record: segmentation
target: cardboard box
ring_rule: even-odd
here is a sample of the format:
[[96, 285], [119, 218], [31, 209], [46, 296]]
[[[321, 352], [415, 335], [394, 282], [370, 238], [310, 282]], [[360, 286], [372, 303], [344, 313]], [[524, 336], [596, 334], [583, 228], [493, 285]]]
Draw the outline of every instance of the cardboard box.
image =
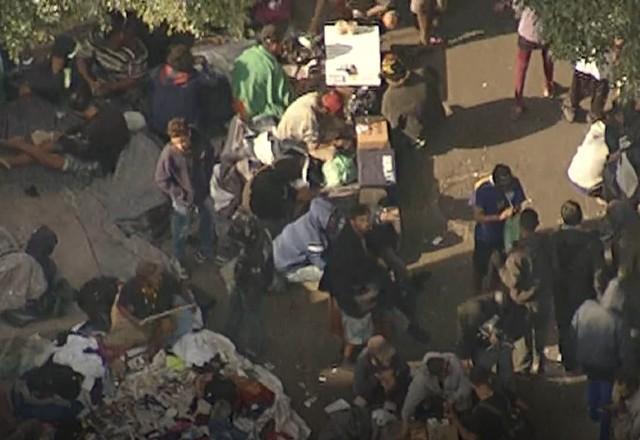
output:
[[357, 147], [359, 150], [376, 149], [385, 149], [390, 147], [389, 140], [388, 122], [382, 116], [368, 116], [366, 117], [360, 117], [356, 118]]
[[361, 187], [383, 187], [397, 184], [396, 173], [395, 152], [389, 148], [384, 149], [361, 149], [357, 151], [358, 173], [358, 180]]

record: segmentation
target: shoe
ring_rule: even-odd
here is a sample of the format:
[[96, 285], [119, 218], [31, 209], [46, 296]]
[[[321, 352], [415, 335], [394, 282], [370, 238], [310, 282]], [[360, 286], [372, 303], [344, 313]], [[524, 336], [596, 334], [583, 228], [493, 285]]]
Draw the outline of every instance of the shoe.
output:
[[198, 251], [194, 254], [194, 258], [197, 263], [200, 264], [204, 263], [209, 260], [209, 256], [204, 253], [200, 251]]
[[563, 105], [562, 108], [562, 112], [564, 117], [568, 122], [573, 123], [575, 120], [575, 109], [567, 105]]
[[553, 83], [546, 85], [543, 90], [543, 96], [546, 98], [551, 98], [555, 97], [555, 84]]
[[407, 329], [407, 333], [417, 341], [425, 345], [429, 344], [430, 336], [429, 332], [423, 329], [416, 324], [410, 323]]

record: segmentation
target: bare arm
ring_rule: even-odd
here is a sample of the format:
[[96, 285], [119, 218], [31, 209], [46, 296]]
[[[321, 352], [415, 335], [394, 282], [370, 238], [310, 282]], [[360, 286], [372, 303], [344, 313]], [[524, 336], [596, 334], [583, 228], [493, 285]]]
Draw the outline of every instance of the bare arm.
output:
[[93, 90], [97, 82], [95, 78], [90, 74], [89, 70], [88, 59], [80, 57], [78, 57], [76, 61], [76, 66], [81, 77], [90, 85]]
[[473, 212], [474, 220], [478, 223], [485, 223], [498, 222], [503, 221], [511, 217], [514, 211], [513, 208], [508, 208], [503, 211], [499, 214], [490, 215], [486, 215], [483, 210], [483, 209], [477, 206], [473, 206]]

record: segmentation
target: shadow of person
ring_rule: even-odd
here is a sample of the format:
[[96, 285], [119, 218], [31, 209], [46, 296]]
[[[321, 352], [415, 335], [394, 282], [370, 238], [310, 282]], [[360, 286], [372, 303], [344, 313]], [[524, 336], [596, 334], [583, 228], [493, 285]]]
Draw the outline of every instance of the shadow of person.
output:
[[518, 120], [513, 121], [511, 117], [514, 101], [510, 97], [466, 108], [453, 105], [453, 113], [447, 120], [442, 129], [441, 142], [431, 151], [435, 154], [441, 154], [452, 148], [465, 148], [469, 149], [490, 147], [519, 139], [548, 128], [556, 124], [561, 118], [561, 106], [557, 100], [536, 97], [524, 99], [527, 110]]

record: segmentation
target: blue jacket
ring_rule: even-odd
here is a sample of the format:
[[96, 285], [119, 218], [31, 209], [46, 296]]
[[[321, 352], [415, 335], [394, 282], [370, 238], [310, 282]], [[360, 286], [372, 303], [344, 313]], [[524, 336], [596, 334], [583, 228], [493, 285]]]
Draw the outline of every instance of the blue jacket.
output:
[[574, 315], [572, 325], [575, 332], [577, 348], [577, 361], [588, 375], [603, 378], [611, 378], [617, 369], [621, 367], [627, 352], [629, 331], [624, 324], [622, 316], [622, 309], [624, 302], [624, 292], [620, 288], [618, 279], [614, 279], [609, 284], [605, 292], [599, 301], [587, 300], [581, 305]]
[[[279, 272], [288, 272], [304, 266], [314, 265], [321, 269], [325, 267], [324, 253], [329, 244], [331, 234], [338, 232], [338, 219], [336, 207], [328, 200], [324, 198], [314, 198], [311, 203], [309, 211], [294, 222], [286, 226], [280, 235], [275, 238], [273, 245], [273, 251], [275, 267]], [[332, 227], [331, 222], [336, 222]]]

